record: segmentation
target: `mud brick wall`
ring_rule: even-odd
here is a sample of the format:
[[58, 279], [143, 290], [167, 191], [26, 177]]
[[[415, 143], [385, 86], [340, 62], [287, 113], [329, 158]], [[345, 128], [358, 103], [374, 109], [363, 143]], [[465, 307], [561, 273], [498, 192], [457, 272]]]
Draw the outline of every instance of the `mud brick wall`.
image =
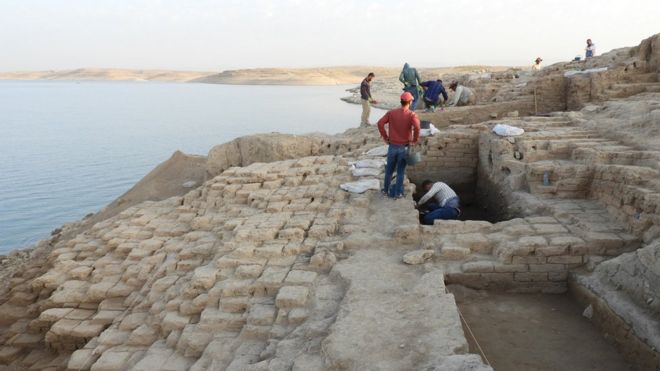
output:
[[520, 116], [534, 114], [534, 109], [531, 97], [524, 97], [522, 100], [487, 104], [482, 105], [461, 107], [455, 107], [445, 111], [438, 111], [434, 113], [430, 113], [418, 112], [420, 119], [426, 121], [433, 123], [436, 127], [441, 128], [456, 124], [461, 124], [466, 125], [475, 124], [492, 119], [492, 115], [499, 117], [504, 117], [508, 112], [518, 111]]
[[464, 201], [468, 201], [473, 198], [477, 175], [479, 129], [451, 129], [439, 133], [434, 136], [422, 138], [419, 144], [423, 159], [421, 163], [407, 168], [407, 175], [413, 183], [419, 184], [426, 179], [434, 181], [443, 181], [455, 190]]
[[580, 110], [588, 102], [592, 100], [592, 82], [593, 84], [592, 75], [576, 75], [566, 78], [566, 109], [571, 110]]
[[538, 113], [545, 113], [557, 111], [562, 111], [566, 109], [566, 80], [561, 72], [559, 73], [553, 73], [539, 78], [533, 85], [533, 91], [535, 91], [536, 97], [536, 106], [538, 110]]
[[[526, 167], [526, 179], [531, 194], [545, 194], [560, 198], [585, 198], [588, 192], [592, 179], [592, 171], [591, 166], [580, 164], [565, 163], [561, 161], [543, 161], [530, 164]], [[549, 185], [544, 185], [543, 179], [546, 172], [548, 173]]]
[[[447, 283], [455, 283], [478, 289], [492, 289], [519, 292], [545, 292], [554, 293], [565, 292], [567, 288], [567, 278], [569, 270], [583, 265], [588, 259], [588, 255], [601, 252], [599, 243], [576, 236], [565, 226], [553, 217], [529, 217], [514, 219], [493, 224], [479, 221], [437, 221], [433, 226], [423, 227], [422, 238], [425, 248], [440, 250], [439, 257], [445, 260], [462, 261], [460, 269], [448, 272], [445, 278]], [[476, 261], [468, 258], [473, 254], [490, 255], [490, 259]]]
[[649, 177], [654, 175], [653, 169], [636, 168], [632, 169], [624, 166], [610, 165], [597, 165], [595, 167], [591, 189], [590, 196], [599, 200], [605, 204], [609, 213], [627, 225], [631, 234], [640, 235], [652, 228], [660, 228], [660, 217], [658, 213], [660, 202], [660, 195], [647, 188], [640, 182], [641, 172], [647, 172]]

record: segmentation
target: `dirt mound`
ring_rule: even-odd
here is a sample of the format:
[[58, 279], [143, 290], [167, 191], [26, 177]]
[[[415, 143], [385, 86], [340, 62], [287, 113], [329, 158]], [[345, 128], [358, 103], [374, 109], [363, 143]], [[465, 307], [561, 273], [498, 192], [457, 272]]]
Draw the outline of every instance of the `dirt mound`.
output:
[[132, 206], [145, 201], [159, 201], [174, 196], [182, 195], [201, 185], [204, 180], [204, 174], [206, 162], [206, 156], [187, 155], [180, 151], [176, 151], [170, 158], [156, 167], [130, 189], [99, 212], [90, 218], [93, 223], [109, 218]]

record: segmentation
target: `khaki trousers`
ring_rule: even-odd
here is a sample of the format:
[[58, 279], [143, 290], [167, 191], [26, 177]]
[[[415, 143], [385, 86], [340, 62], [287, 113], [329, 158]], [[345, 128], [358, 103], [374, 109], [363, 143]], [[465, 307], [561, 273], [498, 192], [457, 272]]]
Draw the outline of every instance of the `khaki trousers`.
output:
[[370, 104], [368, 100], [362, 99], [361, 102], [362, 107], [361, 124], [369, 124], [370, 106]]

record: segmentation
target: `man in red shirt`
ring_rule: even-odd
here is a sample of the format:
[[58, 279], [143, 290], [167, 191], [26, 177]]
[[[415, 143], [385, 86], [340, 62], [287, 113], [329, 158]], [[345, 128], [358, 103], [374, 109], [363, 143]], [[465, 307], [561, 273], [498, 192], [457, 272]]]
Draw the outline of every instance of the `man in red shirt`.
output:
[[[385, 172], [384, 186], [382, 192], [393, 198], [399, 198], [403, 197], [403, 184], [405, 173], [406, 161], [409, 145], [416, 144], [419, 138], [420, 128], [420, 121], [416, 113], [409, 109], [414, 96], [409, 92], [404, 92], [400, 98], [401, 108], [394, 109], [387, 112], [377, 123], [380, 135], [388, 145], [387, 162]], [[391, 178], [395, 168], [397, 174], [395, 186], [390, 189]], [[385, 124], [388, 124], [388, 131], [385, 130]]]

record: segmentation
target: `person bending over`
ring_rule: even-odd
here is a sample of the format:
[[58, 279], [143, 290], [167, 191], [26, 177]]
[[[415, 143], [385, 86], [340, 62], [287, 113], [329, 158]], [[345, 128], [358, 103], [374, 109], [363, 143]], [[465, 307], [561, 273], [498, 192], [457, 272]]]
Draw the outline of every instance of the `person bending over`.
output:
[[469, 88], [459, 84], [455, 81], [450, 84], [449, 89], [455, 92], [453, 96], [450, 100], [448, 104], [450, 106], [463, 106], [472, 105], [476, 104], [476, 97], [473, 91]]
[[[423, 98], [426, 108], [426, 112], [435, 112], [437, 106], [440, 105], [442, 111], [442, 103], [448, 101], [448, 95], [442, 83], [442, 80], [438, 79], [436, 80], [431, 80], [421, 83], [421, 85], [425, 90]], [[442, 94], [442, 99], [440, 97]]]
[[417, 204], [422, 214], [422, 224], [429, 225], [433, 225], [434, 220], [440, 219], [443, 220], [457, 219], [460, 214], [460, 201], [457, 195], [446, 183], [440, 182], [433, 182], [429, 180], [425, 180], [422, 184], [422, 190], [426, 193], [420, 199]]

